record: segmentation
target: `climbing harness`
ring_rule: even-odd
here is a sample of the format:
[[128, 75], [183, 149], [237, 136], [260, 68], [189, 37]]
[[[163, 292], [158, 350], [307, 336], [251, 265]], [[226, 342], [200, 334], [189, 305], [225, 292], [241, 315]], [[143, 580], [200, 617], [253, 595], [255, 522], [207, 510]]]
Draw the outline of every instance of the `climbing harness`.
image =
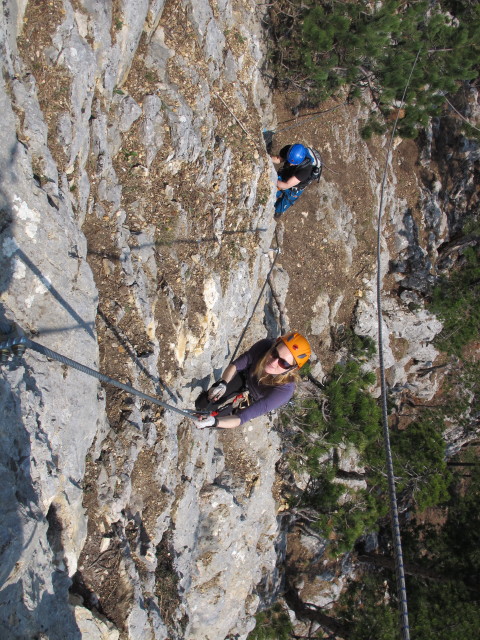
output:
[[216, 410], [210, 412], [210, 415], [216, 416], [224, 409], [228, 406], [232, 404], [232, 411], [239, 409], [242, 409], [250, 405], [250, 395], [248, 389], [246, 389], [240, 392], [236, 392], [226, 399], [220, 404], [214, 409]]
[[[250, 394], [247, 384], [247, 378], [244, 371], [240, 371], [226, 384], [222, 379], [213, 384], [208, 391], [203, 391], [196, 401], [196, 407], [205, 411], [210, 416], [215, 417], [219, 416], [230, 415], [237, 410], [242, 409], [250, 405]], [[223, 384], [223, 395], [216, 399], [215, 392], [220, 388], [221, 390]], [[211, 392], [213, 399], [208, 399]], [[228, 385], [231, 385], [229, 390]]]
[[180, 409], [168, 404], [133, 387], [120, 382], [87, 366], [75, 361], [44, 346], [31, 340], [25, 336], [17, 336], [6, 339], [0, 342], [0, 364], [7, 363], [11, 354], [17, 360], [21, 358], [25, 352], [27, 347], [63, 364], [76, 369], [99, 380], [100, 381], [114, 386], [164, 408], [191, 418], [198, 414], [203, 414], [207, 412]]

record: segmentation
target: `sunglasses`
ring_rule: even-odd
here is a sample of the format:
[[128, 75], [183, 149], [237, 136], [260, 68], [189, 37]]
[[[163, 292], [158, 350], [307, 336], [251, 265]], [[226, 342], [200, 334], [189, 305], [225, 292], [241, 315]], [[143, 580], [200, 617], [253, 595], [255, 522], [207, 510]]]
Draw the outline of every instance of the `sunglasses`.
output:
[[277, 347], [273, 347], [271, 352], [274, 359], [278, 360], [278, 364], [282, 369], [287, 370], [292, 368], [296, 365], [293, 365], [281, 357], [278, 352]]

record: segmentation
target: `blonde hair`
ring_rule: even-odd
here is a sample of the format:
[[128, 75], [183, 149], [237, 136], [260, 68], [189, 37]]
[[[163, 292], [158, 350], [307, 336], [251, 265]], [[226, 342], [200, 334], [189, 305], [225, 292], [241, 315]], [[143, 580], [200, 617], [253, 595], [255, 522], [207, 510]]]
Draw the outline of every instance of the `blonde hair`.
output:
[[259, 385], [268, 386], [279, 386], [290, 383], [297, 383], [300, 381], [300, 377], [297, 365], [295, 369], [289, 370], [284, 373], [274, 375], [265, 373], [264, 371], [267, 360], [271, 353], [273, 347], [278, 343], [274, 343], [257, 363], [252, 373], [252, 374], [257, 380]]

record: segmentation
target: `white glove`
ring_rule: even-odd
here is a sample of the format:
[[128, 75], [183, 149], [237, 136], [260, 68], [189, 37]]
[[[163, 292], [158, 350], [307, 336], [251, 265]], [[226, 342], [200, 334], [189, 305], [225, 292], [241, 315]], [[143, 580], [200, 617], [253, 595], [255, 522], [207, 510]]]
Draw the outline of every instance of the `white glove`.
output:
[[217, 426], [218, 422], [217, 418], [214, 416], [205, 416], [204, 418], [200, 418], [193, 420], [194, 425], [199, 429], [202, 429], [208, 427]]
[[222, 380], [220, 380], [210, 387], [208, 391], [208, 399], [213, 402], [218, 401], [225, 393], [227, 388], [227, 384]]

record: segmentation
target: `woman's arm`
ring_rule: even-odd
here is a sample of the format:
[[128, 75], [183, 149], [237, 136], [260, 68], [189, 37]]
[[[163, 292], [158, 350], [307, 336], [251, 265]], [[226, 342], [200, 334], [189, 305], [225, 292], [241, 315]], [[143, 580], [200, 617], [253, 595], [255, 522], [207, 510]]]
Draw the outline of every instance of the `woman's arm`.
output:
[[[240, 425], [240, 418], [236, 416], [232, 415], [233, 416], [225, 416], [217, 418], [217, 427], [227, 429], [236, 427]], [[222, 378], [227, 384], [231, 381], [237, 372], [236, 366], [233, 364], [229, 364], [223, 373]]]
[[229, 429], [237, 427], [241, 424], [241, 418], [235, 415], [218, 417], [210, 415], [208, 416], [200, 416], [193, 420], [194, 424], [198, 429], [202, 429], [210, 427], [215, 427], [225, 429]]
[[224, 429], [229, 429], [237, 427], [241, 424], [241, 419], [235, 415], [229, 416], [217, 417], [217, 427]]
[[295, 383], [288, 383], [283, 385], [275, 387], [270, 387], [267, 394], [261, 399], [247, 407], [238, 411], [236, 415], [240, 420], [240, 424], [244, 424], [250, 420], [265, 414], [279, 408], [288, 402], [293, 395], [295, 388]]
[[233, 364], [229, 364], [223, 373], [221, 377], [221, 379], [228, 383], [232, 380], [235, 375], [237, 371], [236, 366]]
[[217, 427], [220, 428], [228, 429], [237, 427], [251, 419], [269, 412], [285, 404], [292, 397], [295, 386], [294, 384], [289, 384], [282, 387], [274, 387], [268, 397], [259, 401], [240, 411], [241, 417], [238, 415], [225, 416], [217, 418]]

